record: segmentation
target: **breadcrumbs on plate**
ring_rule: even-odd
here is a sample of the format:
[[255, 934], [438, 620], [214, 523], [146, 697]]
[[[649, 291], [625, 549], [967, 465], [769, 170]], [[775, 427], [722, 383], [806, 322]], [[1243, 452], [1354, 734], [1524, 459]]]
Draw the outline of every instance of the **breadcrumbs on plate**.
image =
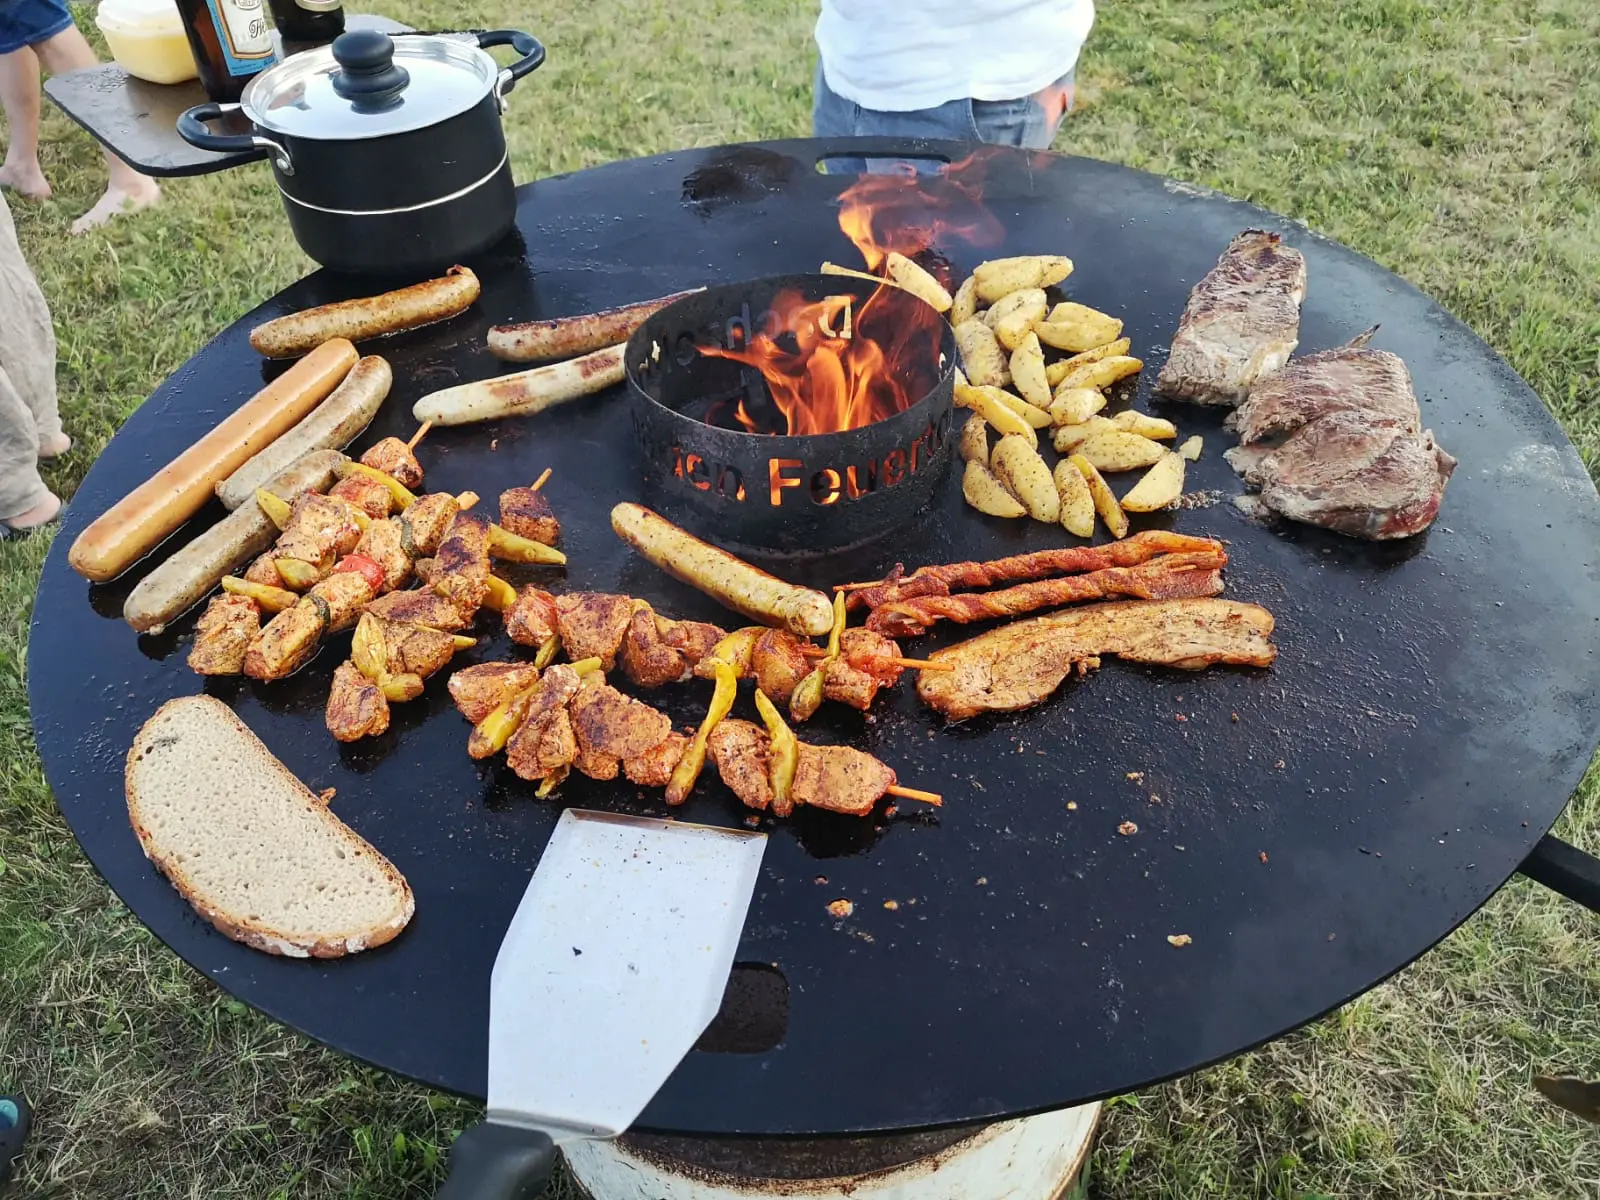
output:
[[1177, 935], [1168, 935], [1166, 940], [1174, 947], [1180, 948], [1190, 945], [1192, 941], [1192, 937], [1187, 934], [1179, 934]]
[[830, 915], [837, 919], [843, 919], [852, 915], [854, 907], [853, 902], [848, 899], [837, 899], [826, 906]]
[[1134, 822], [1130, 820], [1119, 824], [1118, 829], [1118, 833], [1123, 836], [1130, 836], [1138, 833], [1138, 825]]

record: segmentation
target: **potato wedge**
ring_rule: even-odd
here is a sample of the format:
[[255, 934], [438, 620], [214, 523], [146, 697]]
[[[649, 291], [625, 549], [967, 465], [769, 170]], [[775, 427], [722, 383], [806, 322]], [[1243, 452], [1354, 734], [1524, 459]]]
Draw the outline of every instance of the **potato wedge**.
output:
[[992, 307], [983, 312], [983, 321], [998, 334], [1001, 325], [1008, 322], [1015, 326], [1018, 318], [1025, 314], [1027, 325], [1040, 318], [1048, 304], [1045, 291], [1035, 288], [1022, 290], [1008, 294]]
[[974, 317], [955, 326], [954, 331], [965, 374], [972, 384], [1002, 386], [1009, 382], [1009, 370], [1006, 358], [993, 332], [983, 320]]
[[1038, 337], [1030, 330], [1012, 351], [1009, 363], [1013, 384], [1024, 400], [1039, 410], [1048, 410], [1052, 400], [1051, 390], [1046, 377], [1043, 351]]
[[1115, 415], [1112, 419], [1119, 429], [1144, 437], [1159, 440], [1175, 439], [1177, 434], [1176, 426], [1169, 421], [1131, 410], [1127, 410]]
[[1057, 452], [1063, 454], [1072, 452], [1087, 438], [1103, 431], [1119, 432], [1113, 422], [1106, 418], [1092, 415], [1088, 420], [1080, 423], [1058, 426], [1054, 431], [1052, 443]]
[[1177, 453], [1187, 461], [1192, 462], [1197, 461], [1203, 450], [1203, 438], [1197, 434], [1185, 440], [1178, 448]]
[[1059, 386], [1068, 375], [1081, 366], [1110, 357], [1126, 355], [1131, 344], [1128, 338], [1121, 338], [1106, 345], [1100, 346], [1052, 364], [1047, 369], [1047, 377], [1053, 388]]
[[1082, 365], [1069, 372], [1059, 387], [1084, 387], [1107, 388], [1120, 380], [1141, 370], [1143, 365], [1140, 359], [1123, 355], [1107, 357], [1098, 361]]
[[1089, 461], [1100, 471], [1113, 473], [1144, 468], [1152, 465], [1169, 451], [1152, 440], [1114, 428], [1091, 434], [1077, 445], [1073, 452]]
[[1060, 497], [1049, 468], [1033, 446], [1019, 436], [1005, 436], [995, 447], [991, 456], [991, 470], [1011, 494], [1020, 500], [1031, 516], [1040, 521], [1055, 523], [1060, 517]]
[[990, 454], [988, 438], [988, 427], [981, 415], [973, 412], [962, 427], [958, 440], [958, 455], [965, 462], [975, 461], [987, 465]]
[[993, 304], [1005, 296], [1023, 289], [1046, 287], [1066, 279], [1074, 267], [1071, 260], [1062, 256], [1036, 255], [991, 260], [981, 264], [974, 270], [977, 297], [980, 302]]
[[1002, 389], [958, 384], [956, 391], [957, 403], [961, 406], [972, 410], [1003, 435], [1013, 434], [1024, 438], [1037, 445], [1037, 437], [1033, 427], [1015, 411], [1003, 397], [1007, 395]]
[[975, 277], [969, 275], [958, 288], [952, 299], [952, 304], [947, 317], [953, 327], [975, 316], [977, 303], [975, 290], [976, 286]]
[[1119, 539], [1127, 536], [1129, 526], [1128, 519], [1119, 504], [1116, 497], [1103, 477], [1090, 461], [1074, 453], [1068, 460], [1083, 476], [1091, 494], [1097, 511], [1114, 538]]
[[983, 390], [1019, 416], [1033, 429], [1042, 429], [1050, 427], [1052, 421], [1048, 411], [1031, 404], [1010, 392], [1000, 388], [989, 388]]
[[1121, 334], [1123, 322], [1119, 319], [1080, 304], [1065, 302], [1054, 307], [1037, 329], [1042, 342], [1055, 348], [1075, 353], [1087, 351], [1117, 339]]
[[1015, 518], [1027, 515], [1027, 509], [1003, 485], [990, 468], [981, 463], [969, 460], [965, 467], [962, 484], [963, 495], [968, 504], [986, 515], [1009, 518]]
[[1057, 391], [1048, 409], [1054, 425], [1074, 425], [1086, 422], [1105, 407], [1107, 400], [1103, 392], [1093, 388], [1064, 388]]
[[1075, 536], [1086, 538], [1093, 536], [1096, 511], [1094, 500], [1084, 476], [1068, 458], [1057, 462], [1053, 476], [1060, 500], [1060, 522], [1067, 531]]
[[952, 297], [936, 278], [912, 260], [897, 252], [889, 252], [885, 265], [888, 278], [901, 288], [922, 299], [940, 313], [947, 312], [953, 305]]
[[1151, 512], [1168, 507], [1177, 501], [1182, 494], [1186, 464], [1184, 459], [1175, 452], [1167, 451], [1146, 473], [1132, 489], [1123, 496], [1120, 505], [1126, 512]]

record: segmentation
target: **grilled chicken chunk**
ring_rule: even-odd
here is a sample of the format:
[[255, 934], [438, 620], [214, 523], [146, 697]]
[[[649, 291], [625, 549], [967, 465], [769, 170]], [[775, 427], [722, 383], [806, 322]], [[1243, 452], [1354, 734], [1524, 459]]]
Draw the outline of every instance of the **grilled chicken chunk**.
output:
[[451, 634], [413, 623], [395, 621], [376, 617], [377, 629], [382, 639], [387, 669], [392, 675], [413, 674], [426, 678], [442, 669], [454, 655], [456, 648]]
[[311, 657], [324, 634], [348, 628], [356, 623], [365, 604], [373, 598], [372, 587], [359, 572], [343, 571], [330, 575], [312, 587], [297, 604], [276, 614], [252, 641], [244, 660], [244, 673], [252, 678], [267, 681], [283, 678], [295, 670]]
[[1248, 396], [1256, 381], [1283, 366], [1298, 343], [1300, 308], [1306, 290], [1306, 268], [1302, 254], [1281, 244], [1279, 235], [1248, 229], [1235, 237], [1214, 266], [1191, 291], [1168, 358], [1160, 373], [1154, 390], [1172, 398], [1213, 405], [1237, 405]]
[[415, 490], [422, 483], [423, 473], [420, 463], [406, 443], [398, 438], [390, 437], [381, 440], [366, 451], [359, 460], [362, 464], [387, 474], [408, 489]]
[[663, 742], [642, 755], [624, 760], [623, 768], [626, 778], [639, 786], [659, 788], [665, 787], [691, 739], [682, 734], [672, 732]]
[[403, 545], [402, 527], [398, 518], [370, 521], [353, 552], [373, 559], [383, 569], [385, 591], [391, 591], [404, 583], [412, 571], [412, 562]]
[[577, 757], [578, 745], [567, 705], [579, 689], [580, 677], [567, 665], [559, 664], [548, 669], [533, 688], [526, 717], [506, 746], [508, 763], [520, 778], [532, 781], [564, 777]]
[[461, 508], [453, 496], [446, 493], [430, 493], [420, 497], [400, 515], [402, 530], [402, 545], [415, 560], [435, 555]]
[[194, 642], [187, 661], [191, 670], [203, 675], [236, 675], [243, 672], [246, 653], [250, 644], [261, 629], [261, 611], [257, 603], [247, 597], [224, 592], [213, 598], [197, 623]]
[[512, 697], [529, 689], [539, 679], [540, 671], [529, 663], [507, 662], [492, 662], [465, 667], [452, 674], [447, 685], [449, 693], [462, 715], [473, 725], [477, 725]]
[[284, 583], [274, 563], [274, 552], [269, 550], [253, 560], [243, 574], [243, 578], [251, 582], [273, 587], [283, 587]]
[[367, 604], [367, 611], [385, 619], [422, 625], [446, 632], [455, 632], [464, 629], [470, 624], [473, 614], [463, 611], [463, 606], [451, 599], [440, 595], [430, 586], [420, 588], [390, 592]]
[[601, 779], [614, 779], [620, 761], [642, 757], [661, 744], [672, 732], [671, 721], [666, 715], [653, 707], [624, 695], [595, 675], [587, 678], [571, 701], [569, 707], [581, 757], [575, 764], [584, 774]]
[[590, 592], [577, 592], [556, 597], [558, 628], [567, 657], [574, 661], [592, 657], [600, 658], [603, 669], [610, 671], [614, 667], [635, 608], [635, 601], [628, 596]]
[[725, 631], [713, 625], [697, 622], [674, 621], [659, 617], [647, 608], [641, 608], [632, 615], [620, 651], [621, 665], [628, 678], [642, 688], [655, 688], [666, 684], [686, 681], [694, 675], [696, 666], [725, 635]]
[[530, 487], [515, 487], [502, 492], [500, 498], [500, 525], [511, 533], [554, 547], [559, 538], [560, 530], [559, 523], [544, 495]]
[[752, 670], [758, 686], [774, 703], [784, 706], [788, 704], [796, 688], [810, 673], [815, 665], [803, 651], [804, 643], [794, 635], [784, 631], [770, 630], [759, 639], [752, 655]]
[[353, 742], [369, 736], [377, 736], [388, 730], [390, 722], [390, 712], [388, 702], [379, 687], [349, 661], [345, 661], [335, 671], [325, 711], [325, 725], [337, 741]]
[[339, 497], [311, 492], [295, 500], [289, 521], [271, 552], [273, 558], [291, 558], [309, 563], [325, 574], [331, 569], [339, 557], [350, 552], [360, 539], [362, 531], [356, 517], [359, 509]]
[[763, 728], [747, 721], [729, 718], [719, 722], [707, 741], [707, 753], [725, 784], [745, 806], [761, 811], [769, 810], [774, 798], [770, 778], [771, 763], [769, 737]]
[[952, 666], [954, 671], [920, 671], [916, 691], [923, 702], [956, 721], [989, 711], [1015, 711], [1043, 701], [1075, 668], [1081, 674], [1098, 665], [1100, 655], [1114, 655], [1135, 661], [1193, 670], [1220, 663], [1268, 667], [1277, 654], [1270, 638], [1275, 619], [1264, 607], [1235, 601], [1207, 598], [1154, 601], [1123, 601], [1094, 604], [1041, 617], [1017, 621], [931, 654], [931, 660]]
[[895, 772], [877, 758], [848, 746], [821, 746], [800, 742], [796, 770], [789, 799], [796, 807], [804, 805], [856, 816], [864, 816], [870, 813], [889, 787], [898, 781]]
[[353, 505], [375, 520], [389, 517], [392, 505], [392, 494], [382, 482], [366, 475], [352, 474], [339, 481], [328, 493]]
[[507, 632], [513, 642], [536, 648], [542, 646], [557, 633], [559, 620], [555, 597], [531, 584], [520, 589], [513, 607], [506, 610], [504, 618]]
[[452, 600], [465, 612], [469, 620], [481, 605], [487, 594], [490, 563], [488, 548], [488, 520], [476, 514], [464, 511], [456, 516], [434, 555], [435, 574], [431, 582], [434, 589]]
[[840, 641], [840, 657], [829, 662], [824, 671], [824, 698], [867, 712], [881, 688], [894, 686], [905, 670], [891, 661], [901, 656], [900, 646], [892, 639], [867, 629], [856, 627], [843, 630]]

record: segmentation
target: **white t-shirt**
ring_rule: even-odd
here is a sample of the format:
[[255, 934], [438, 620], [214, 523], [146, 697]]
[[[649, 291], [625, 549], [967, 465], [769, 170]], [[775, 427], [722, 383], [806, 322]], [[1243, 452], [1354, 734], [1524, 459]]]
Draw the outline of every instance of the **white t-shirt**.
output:
[[881, 111], [908, 112], [934, 107], [955, 99], [1010, 100], [1033, 94], [1073, 69], [1095, 17], [1093, 0], [822, 0], [815, 35], [827, 84], [836, 94], [863, 107]]

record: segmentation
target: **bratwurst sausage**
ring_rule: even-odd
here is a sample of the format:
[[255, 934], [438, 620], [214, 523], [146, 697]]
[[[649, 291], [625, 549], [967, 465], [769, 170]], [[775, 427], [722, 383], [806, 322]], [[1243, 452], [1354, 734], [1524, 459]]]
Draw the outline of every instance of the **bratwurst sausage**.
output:
[[146, 554], [197, 512], [211, 496], [215, 485], [299, 421], [334, 390], [358, 359], [349, 340], [329, 340], [266, 386], [193, 445], [87, 527], [75, 541], [68, 554], [69, 564], [81, 575], [98, 583], [113, 579]]
[[658, 298], [578, 316], [495, 326], [489, 330], [487, 341], [490, 353], [505, 361], [526, 362], [565, 358], [583, 354], [627, 340], [648, 317], [675, 301], [704, 290], [697, 287]]
[[763, 624], [784, 628], [797, 635], [818, 636], [829, 634], [833, 625], [833, 609], [827, 595], [782, 581], [725, 551], [706, 543], [651, 510], [635, 503], [620, 503], [613, 508], [611, 518], [614, 531], [645, 558], [670, 575], [698, 589], [734, 611]]
[[[186, 545], [147, 575], [130, 593], [124, 605], [124, 618], [137, 632], [157, 633], [211, 592], [226, 575], [269, 548], [279, 536], [279, 530], [254, 502], [240, 507]], [[308, 491], [324, 491], [332, 485], [338, 465], [348, 460], [341, 452], [325, 449], [310, 453], [264, 485], [267, 491], [290, 504]]]
[[251, 346], [268, 358], [294, 357], [309, 352], [327, 340], [338, 338], [359, 341], [419, 327], [457, 316], [477, 300], [481, 289], [477, 276], [468, 268], [454, 265], [445, 276], [384, 294], [320, 306], [272, 320], [255, 328], [250, 335]]
[[623, 381], [625, 343], [606, 347], [585, 356], [512, 374], [446, 388], [422, 397], [412, 406], [414, 419], [439, 425], [455, 425], [535, 413], [605, 389]]

